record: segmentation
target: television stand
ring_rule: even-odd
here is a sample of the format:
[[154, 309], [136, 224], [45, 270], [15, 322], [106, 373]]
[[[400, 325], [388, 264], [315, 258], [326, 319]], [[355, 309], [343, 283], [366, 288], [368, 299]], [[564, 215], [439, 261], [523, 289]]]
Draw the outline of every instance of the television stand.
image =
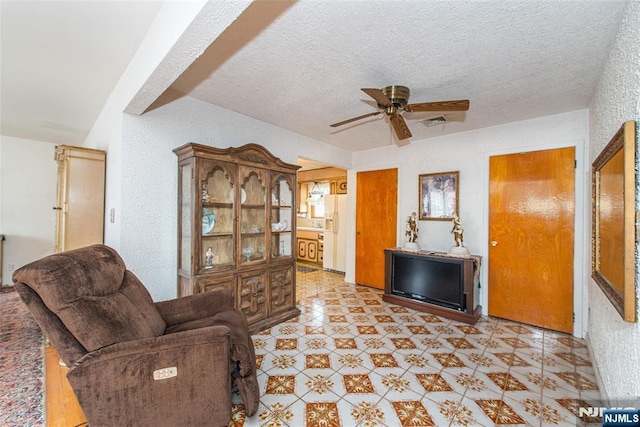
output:
[[444, 253], [424, 251], [410, 253], [412, 262], [419, 262], [423, 260], [438, 263], [456, 262], [462, 264], [462, 270], [460, 280], [456, 279], [455, 283], [438, 283], [437, 286], [453, 286], [463, 288], [463, 307], [460, 311], [440, 304], [397, 294], [392, 288], [396, 275], [394, 257], [405, 256], [409, 253], [399, 248], [392, 249], [385, 249], [385, 290], [382, 299], [387, 302], [400, 305], [420, 311], [427, 312], [470, 324], [475, 324], [480, 316], [481, 312], [481, 306], [477, 304], [479, 299], [478, 282], [479, 284], [481, 258], [475, 255], [470, 258], [451, 257]]

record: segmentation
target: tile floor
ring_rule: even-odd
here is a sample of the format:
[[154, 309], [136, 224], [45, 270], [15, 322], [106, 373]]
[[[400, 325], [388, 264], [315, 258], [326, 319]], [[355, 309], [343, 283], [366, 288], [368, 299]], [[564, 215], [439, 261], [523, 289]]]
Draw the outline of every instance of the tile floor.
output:
[[261, 404], [255, 416], [246, 419], [238, 396], [234, 396], [234, 411], [231, 426], [345, 427], [404, 426], [486, 426], [503, 425], [548, 426], [600, 425], [600, 419], [577, 418], [579, 406], [599, 406], [599, 394], [585, 342], [570, 336], [485, 316], [474, 326], [384, 302], [378, 290], [344, 283], [344, 275], [302, 268], [297, 275], [297, 295], [301, 316], [253, 336], [258, 360], [258, 379], [261, 389]]

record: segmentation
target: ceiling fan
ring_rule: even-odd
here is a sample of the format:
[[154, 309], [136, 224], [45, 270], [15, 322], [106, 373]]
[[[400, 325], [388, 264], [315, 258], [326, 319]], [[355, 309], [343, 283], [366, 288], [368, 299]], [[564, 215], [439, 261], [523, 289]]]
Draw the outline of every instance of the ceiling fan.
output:
[[458, 100], [431, 102], [408, 104], [410, 92], [409, 88], [405, 86], [394, 85], [386, 87], [382, 89], [370, 88], [362, 88], [363, 91], [376, 101], [380, 111], [373, 112], [329, 125], [332, 127], [336, 127], [385, 112], [400, 142], [401, 141], [411, 137], [412, 135], [400, 111], [411, 112], [456, 111], [467, 111], [469, 108], [469, 100]]

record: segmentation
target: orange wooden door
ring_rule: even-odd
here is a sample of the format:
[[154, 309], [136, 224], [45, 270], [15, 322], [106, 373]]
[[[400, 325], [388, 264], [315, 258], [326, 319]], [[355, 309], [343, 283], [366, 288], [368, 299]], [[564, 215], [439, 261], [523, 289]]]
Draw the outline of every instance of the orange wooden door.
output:
[[356, 283], [377, 288], [384, 289], [385, 269], [384, 249], [396, 246], [397, 206], [397, 169], [389, 169], [375, 171], [361, 172], [357, 174], [356, 209], [356, 264], [355, 273]]
[[573, 332], [573, 285], [575, 178], [575, 147], [490, 157], [489, 232], [489, 310], [489, 315], [569, 333]]

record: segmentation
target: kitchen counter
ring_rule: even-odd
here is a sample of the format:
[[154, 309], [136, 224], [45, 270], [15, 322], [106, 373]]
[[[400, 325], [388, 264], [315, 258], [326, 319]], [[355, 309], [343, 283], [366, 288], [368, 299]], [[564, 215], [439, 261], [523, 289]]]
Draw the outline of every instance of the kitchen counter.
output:
[[324, 228], [310, 227], [297, 227], [297, 230], [308, 231], [320, 232], [324, 232], [325, 231]]

